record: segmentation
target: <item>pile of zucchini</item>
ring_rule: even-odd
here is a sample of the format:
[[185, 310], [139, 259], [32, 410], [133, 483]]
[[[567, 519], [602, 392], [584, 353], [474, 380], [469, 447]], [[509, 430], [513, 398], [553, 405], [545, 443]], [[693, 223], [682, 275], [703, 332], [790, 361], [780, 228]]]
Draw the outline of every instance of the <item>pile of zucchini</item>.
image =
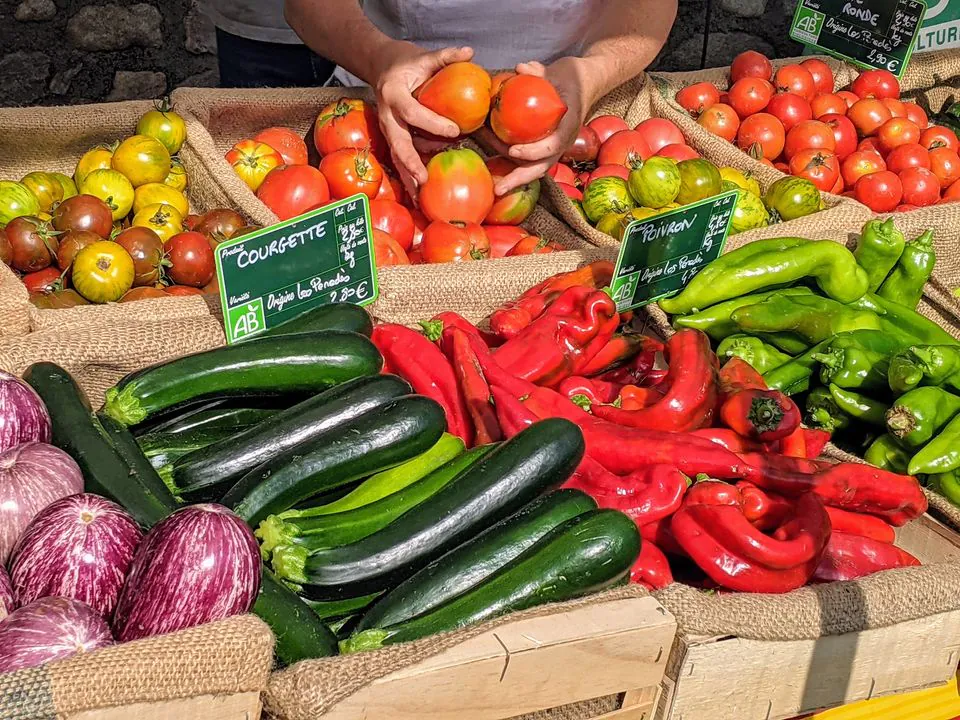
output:
[[24, 376], [46, 403], [53, 422], [53, 442], [73, 456], [83, 470], [88, 491], [112, 497], [147, 528], [184, 503], [218, 502], [232, 509], [255, 529], [265, 563], [263, 588], [254, 610], [275, 629], [278, 657], [284, 664], [337, 652], [367, 649], [456, 628], [530, 606], [575, 597], [627, 579], [641, 542], [633, 521], [616, 511], [598, 510], [593, 500], [577, 490], [554, 490], [574, 472], [585, 449], [580, 429], [564, 419], [551, 419], [533, 425], [504, 443], [466, 450], [461, 440], [446, 433], [443, 409], [431, 399], [416, 395], [402, 378], [381, 374], [382, 358], [368, 338], [372, 327], [366, 311], [347, 304], [316, 309], [266, 336], [150, 367], [128, 375], [107, 392], [104, 407], [96, 414], [70, 375], [53, 363], [34, 364]]

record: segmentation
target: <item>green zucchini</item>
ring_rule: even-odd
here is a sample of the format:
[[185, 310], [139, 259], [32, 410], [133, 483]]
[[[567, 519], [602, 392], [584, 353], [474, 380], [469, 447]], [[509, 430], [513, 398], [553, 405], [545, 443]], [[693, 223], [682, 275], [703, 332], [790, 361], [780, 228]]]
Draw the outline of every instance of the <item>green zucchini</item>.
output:
[[42, 362], [30, 366], [24, 375], [25, 381], [36, 391], [47, 407], [52, 423], [52, 443], [69, 454], [78, 464], [84, 476], [84, 486], [86, 491], [111, 498], [125, 508], [139, 524], [149, 528], [176, 508], [175, 500], [161, 483], [162, 493], [125, 461], [94, 415], [87, 399], [66, 370], [52, 363]]
[[597, 508], [597, 503], [588, 495], [576, 489], [562, 489], [538, 498], [515, 514], [491, 527], [477, 537], [444, 555], [384, 595], [363, 617], [356, 630], [389, 627], [433, 610], [474, 587], [499, 571], [564, 522]]
[[323, 600], [359, 596], [386, 589], [405, 579], [447, 551], [465, 542], [495, 523], [517, 511], [545, 491], [561, 484], [573, 473], [584, 453], [584, 440], [579, 428], [568, 420], [553, 418], [535, 423], [495, 449], [437, 493], [381, 530], [355, 543], [311, 553], [302, 564], [293, 556], [286, 565], [279, 549], [274, 555], [275, 566], [286, 580], [302, 585], [305, 596]]
[[260, 393], [317, 392], [354, 378], [378, 373], [382, 366], [382, 357], [369, 339], [355, 333], [336, 331], [326, 331], [255, 339], [242, 343], [183, 357], [139, 371], [124, 378], [106, 393], [105, 412], [123, 425], [136, 425], [150, 416], [181, 404], [211, 396], [241, 395]]
[[255, 529], [269, 515], [285, 511], [304, 499], [406, 461], [425, 451], [435, 444], [445, 429], [445, 414], [439, 404], [429, 398], [413, 395], [402, 397], [290, 449], [246, 474], [227, 493], [220, 502], [232, 509]]
[[283, 585], [264, 567], [260, 592], [252, 611], [268, 624], [276, 637], [275, 653], [282, 664], [291, 665], [302, 660], [333, 655], [337, 654], [336, 637], [322, 620], [291, 590]]
[[336, 386], [279, 413], [256, 425], [187, 455], [161, 469], [160, 474], [176, 496], [192, 502], [215, 500], [247, 473], [302, 443], [309, 442], [321, 435], [411, 392], [410, 385], [394, 375], [373, 375], [354, 379]]
[[142, 452], [154, 468], [158, 470], [164, 466], [171, 463], [188, 454], [235, 435], [244, 427], [221, 427], [210, 425], [204, 425], [197, 428], [173, 434], [163, 433], [152, 433], [140, 436], [136, 440]]
[[339, 601], [318, 601], [302, 598], [303, 602], [322, 620], [328, 622], [351, 616], [366, 609], [382, 594], [375, 593], [370, 595]]
[[387, 627], [367, 629], [340, 643], [341, 652], [346, 653], [374, 649], [484, 622], [505, 614], [547, 603], [565, 601], [609, 587], [626, 578], [640, 551], [641, 539], [634, 522], [618, 510], [602, 509], [589, 511], [562, 523], [497, 572], [465, 593], [421, 615]]
[[300, 314], [285, 322], [259, 333], [256, 337], [273, 336], [330, 330], [337, 330], [354, 332], [370, 338], [373, 327], [371, 317], [362, 307], [347, 303], [336, 303], [317, 307]]
[[150, 435], [171, 435], [207, 429], [232, 429], [235, 433], [265, 420], [278, 412], [277, 408], [234, 407], [224, 406], [210, 407], [204, 406], [185, 414], [171, 418], [153, 426], [142, 430], [138, 427], [134, 434], [139, 437]]
[[309, 511], [289, 511], [271, 516], [261, 523], [255, 534], [262, 541], [261, 549], [265, 557], [279, 547], [285, 547], [282, 555], [299, 554], [301, 564], [309, 553], [321, 549], [345, 545], [362, 539], [385, 527], [406, 512], [423, 502], [451, 482], [493, 448], [489, 445], [473, 448], [419, 480], [393, 494], [367, 505], [337, 513], [317, 515]]
[[170, 497], [172, 494], [144, 454], [133, 436], [126, 427], [101, 412], [96, 415], [96, 419], [119, 455], [130, 468], [132, 473], [136, 474], [141, 483], [157, 497]]

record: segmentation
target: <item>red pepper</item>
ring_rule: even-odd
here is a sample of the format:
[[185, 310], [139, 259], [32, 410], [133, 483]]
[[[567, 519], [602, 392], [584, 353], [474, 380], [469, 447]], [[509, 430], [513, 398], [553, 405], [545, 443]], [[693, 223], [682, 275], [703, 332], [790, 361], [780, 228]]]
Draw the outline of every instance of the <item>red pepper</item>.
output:
[[604, 403], [610, 403], [616, 400], [623, 386], [597, 379], [593, 379], [580, 376], [571, 376], [560, 383], [557, 389], [559, 393], [573, 402], [583, 408], [589, 408], [590, 404], [595, 402]]
[[678, 431], [689, 431], [710, 425], [715, 411], [717, 398], [716, 367], [716, 356], [710, 348], [709, 337], [697, 330], [683, 329], [674, 334], [668, 342], [670, 387], [661, 401], [650, 407], [639, 410], [631, 411], [603, 405], [593, 405], [592, 410], [597, 417], [630, 427]]
[[800, 426], [801, 413], [795, 402], [778, 390], [743, 389], [728, 395], [720, 410], [720, 419], [728, 427], [745, 437], [763, 442], [771, 442], [789, 436]]
[[686, 553], [677, 542], [673, 534], [671, 527], [671, 518], [669, 517], [644, 525], [640, 527], [641, 536], [644, 544], [649, 543], [653, 543], [667, 554], [680, 557], [687, 557]]
[[793, 510], [794, 503], [782, 496], [767, 492], [748, 482], [742, 481], [735, 484], [740, 493], [742, 509], [745, 517], [754, 527], [764, 531], [776, 528], [783, 524]]
[[768, 388], [761, 374], [756, 371], [750, 364], [738, 357], [734, 357], [727, 361], [720, 370], [718, 376], [719, 390], [721, 402], [728, 396], [737, 391], [757, 389], [764, 390]]
[[436, 315], [428, 321], [419, 321], [427, 338], [433, 342], [439, 343], [444, 330], [451, 327], [458, 328], [473, 336], [480, 337], [488, 347], [495, 347], [503, 342], [496, 335], [482, 330], [456, 312], [446, 311]]
[[495, 385], [490, 387], [496, 410], [498, 423], [505, 439], [511, 438], [527, 427], [541, 419], [536, 416], [515, 397], [510, 393]]
[[614, 307], [614, 313], [606, 320], [601, 323], [596, 335], [582, 350], [575, 359], [573, 372], [579, 375], [586, 375], [585, 369], [592, 361], [606, 346], [616, 331], [620, 323], [619, 314]]
[[803, 434], [806, 456], [809, 459], [815, 459], [820, 456], [824, 448], [831, 438], [831, 433], [825, 430], [820, 429], [800, 428]]
[[612, 473], [591, 457], [585, 454], [577, 468], [563, 486], [580, 490], [589, 494], [591, 488], [615, 485], [619, 478]]
[[831, 519], [831, 523], [834, 532], [844, 533], [873, 539], [879, 542], [892, 544], [895, 540], [895, 533], [894, 528], [881, 519], [873, 516], [848, 511], [828, 506], [827, 511]]
[[[781, 440], [779, 449], [781, 454], [788, 457], [803, 458], [810, 458], [810, 453], [807, 448], [807, 436], [802, 427], [799, 427], [790, 434]], [[820, 453], [817, 453], [814, 458]]]
[[748, 439], [728, 428], [703, 428], [690, 432], [689, 434], [696, 437], [709, 440], [734, 453], [753, 452], [764, 452], [765, 448], [762, 444]]
[[444, 330], [444, 343], [452, 346], [452, 360], [455, 373], [475, 431], [474, 442], [479, 445], [492, 443], [502, 439], [502, 434], [490, 396], [490, 388], [482, 372], [476, 356], [471, 346], [468, 334], [454, 325]]
[[619, 402], [617, 403], [620, 408], [627, 411], [640, 410], [654, 405], [663, 399], [665, 393], [658, 387], [639, 387], [635, 385], [626, 385], [621, 388], [617, 398]]
[[660, 343], [640, 334], [615, 334], [607, 342], [599, 352], [581, 369], [581, 373], [587, 377], [597, 375], [622, 365], [641, 353], [650, 342], [656, 342], [663, 347]]
[[565, 487], [574, 487], [590, 494], [601, 508], [617, 509], [632, 518], [639, 527], [670, 516], [680, 507], [688, 484], [686, 476], [674, 467], [667, 465], [652, 465], [623, 477], [611, 474], [593, 473], [588, 479], [581, 474], [577, 479], [568, 481]]
[[661, 589], [669, 585], [674, 581], [669, 562], [663, 552], [651, 542], [645, 540], [641, 545], [640, 553], [631, 570], [630, 582], [640, 584], [650, 590], [656, 590]]
[[387, 365], [397, 374], [408, 382], [418, 394], [434, 399], [443, 407], [446, 416], [448, 432], [463, 439], [469, 447], [473, 439], [473, 431], [454, 371], [451, 364], [440, 350], [424, 336], [418, 332], [398, 324], [380, 324], [373, 329], [371, 339], [383, 356]]
[[915, 557], [894, 545], [866, 537], [834, 531], [813, 577], [816, 581], [827, 582], [854, 580], [884, 570], [912, 566], [917, 566], [921, 564]]
[[538, 384], [555, 385], [575, 372], [577, 365], [589, 350], [591, 342], [604, 332], [612, 334], [611, 323], [616, 316], [615, 304], [607, 294], [582, 287], [574, 287], [565, 291], [544, 314], [494, 352], [498, 364], [509, 373]]

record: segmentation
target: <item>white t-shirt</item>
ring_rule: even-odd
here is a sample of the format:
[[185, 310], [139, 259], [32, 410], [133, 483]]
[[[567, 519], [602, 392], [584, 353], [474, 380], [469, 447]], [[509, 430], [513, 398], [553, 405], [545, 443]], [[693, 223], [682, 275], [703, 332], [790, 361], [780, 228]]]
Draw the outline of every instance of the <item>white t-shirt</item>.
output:
[[285, 0], [207, 0], [206, 11], [216, 27], [230, 34], [256, 41], [289, 44], [301, 44], [301, 40], [285, 21], [283, 12]]
[[[411, 41], [427, 49], [469, 46], [475, 50], [474, 62], [491, 70], [513, 68], [518, 62], [533, 61], [548, 63], [561, 57], [580, 54], [582, 40], [591, 22], [601, 11], [605, 0], [364, 0], [362, 8], [371, 21], [383, 32], [394, 39]], [[335, 76], [346, 85], [361, 84], [359, 80], [339, 67]]]

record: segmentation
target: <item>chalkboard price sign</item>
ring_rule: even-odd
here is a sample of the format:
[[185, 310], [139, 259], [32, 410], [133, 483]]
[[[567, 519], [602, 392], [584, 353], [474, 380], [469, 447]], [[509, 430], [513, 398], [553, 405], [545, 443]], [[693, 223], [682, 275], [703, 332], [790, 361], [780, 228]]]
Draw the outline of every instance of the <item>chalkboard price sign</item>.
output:
[[631, 223], [625, 232], [611, 286], [611, 294], [620, 312], [645, 305], [682, 290], [697, 272], [722, 254], [738, 193], [731, 191], [675, 210]]
[[922, 0], [800, 0], [791, 26], [790, 38], [818, 50], [849, 61], [862, 67], [888, 70], [900, 78], [905, 71], [926, 11], [926, 2]]
[[215, 260], [228, 344], [248, 338], [319, 305], [343, 301], [365, 306], [375, 300], [378, 293], [377, 276], [371, 240], [371, 225], [368, 197], [358, 195], [224, 243], [216, 247]]

